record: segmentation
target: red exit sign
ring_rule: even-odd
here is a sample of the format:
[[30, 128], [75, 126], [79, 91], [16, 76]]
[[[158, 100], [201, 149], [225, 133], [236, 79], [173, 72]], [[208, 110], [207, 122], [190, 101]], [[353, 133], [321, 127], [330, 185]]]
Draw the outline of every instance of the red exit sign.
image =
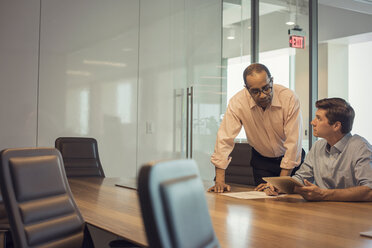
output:
[[289, 38], [289, 46], [295, 48], [299, 48], [304, 49], [305, 47], [305, 38], [304, 36], [290, 35]]

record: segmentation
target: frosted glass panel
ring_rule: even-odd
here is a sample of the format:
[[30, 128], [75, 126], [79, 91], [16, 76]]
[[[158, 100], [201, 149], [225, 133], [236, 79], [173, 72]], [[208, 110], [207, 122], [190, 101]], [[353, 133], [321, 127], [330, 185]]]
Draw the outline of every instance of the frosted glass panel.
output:
[[135, 177], [136, 172], [137, 98], [139, 1], [127, 0], [118, 1], [114, 0], [68, 0], [64, 1], [48, 0], [41, 3], [40, 74], [39, 97], [39, 122], [38, 129], [40, 146], [54, 146], [54, 140], [61, 136], [80, 136], [96, 138], [102, 163], [107, 176]]
[[20, 0], [16, 1], [0, 1], [0, 73], [1, 77], [0, 90], [0, 113], [1, 119], [0, 142], [0, 150], [7, 148], [36, 146], [37, 116], [37, 89], [38, 67], [38, 44], [39, 16], [40, 4], [38, 0]]

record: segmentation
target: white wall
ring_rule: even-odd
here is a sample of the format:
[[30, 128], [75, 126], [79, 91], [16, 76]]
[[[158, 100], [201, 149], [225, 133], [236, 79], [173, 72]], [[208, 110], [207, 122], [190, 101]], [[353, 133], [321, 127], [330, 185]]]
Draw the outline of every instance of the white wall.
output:
[[328, 43], [328, 97], [340, 97], [348, 100], [348, 45], [340, 44], [336, 44]]
[[371, 80], [369, 76], [369, 73], [372, 67], [371, 57], [372, 59], [372, 41], [355, 44], [349, 46], [349, 88], [348, 86], [349, 94], [349, 102], [354, 109], [356, 114], [352, 132], [360, 135], [366, 138], [372, 144], [372, 130], [371, 132], [372, 122], [371, 111], [369, 107], [370, 103], [372, 88]]

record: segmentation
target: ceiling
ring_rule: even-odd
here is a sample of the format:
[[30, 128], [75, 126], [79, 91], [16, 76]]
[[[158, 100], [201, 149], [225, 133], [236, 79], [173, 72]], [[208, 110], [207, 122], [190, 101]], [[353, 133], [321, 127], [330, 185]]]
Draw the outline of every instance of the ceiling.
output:
[[353, 11], [366, 14], [372, 15], [372, 0], [318, 0], [318, 3], [321, 4], [330, 6], [334, 7]]

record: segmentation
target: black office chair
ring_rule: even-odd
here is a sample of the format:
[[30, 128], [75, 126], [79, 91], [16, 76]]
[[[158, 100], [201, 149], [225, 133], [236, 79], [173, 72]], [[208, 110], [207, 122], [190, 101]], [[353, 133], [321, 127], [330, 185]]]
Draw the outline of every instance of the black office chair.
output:
[[0, 248], [11, 248], [13, 247], [12, 242], [10, 231], [10, 227], [8, 219], [3, 201], [1, 194], [0, 195]]
[[220, 247], [212, 226], [205, 198], [205, 191], [202, 182], [199, 177], [196, 163], [192, 160], [179, 160], [175, 161], [161, 162], [154, 165], [144, 165], [140, 171], [138, 181], [138, 191], [142, 214], [149, 246], [153, 248], [181, 248], [186, 247], [190, 248], [203, 247]]
[[51, 148], [26, 148], [24, 149], [9, 149], [3, 150], [0, 154], [0, 185], [15, 247], [80, 247], [94, 247], [89, 233], [85, 227], [85, 223], [73, 199], [64, 171], [62, 158], [58, 150]]
[[93, 138], [75, 137], [58, 137], [55, 142], [55, 147], [61, 152], [63, 159], [67, 177], [86, 177], [90, 176], [97, 177], [105, 177], [105, 175], [99, 158], [97, 141]]
[[252, 147], [247, 143], [236, 143], [233, 150], [230, 155], [232, 159], [225, 173], [225, 181], [228, 183], [233, 183], [249, 185], [255, 185], [253, 173], [253, 169], [250, 164], [251, 160]]

